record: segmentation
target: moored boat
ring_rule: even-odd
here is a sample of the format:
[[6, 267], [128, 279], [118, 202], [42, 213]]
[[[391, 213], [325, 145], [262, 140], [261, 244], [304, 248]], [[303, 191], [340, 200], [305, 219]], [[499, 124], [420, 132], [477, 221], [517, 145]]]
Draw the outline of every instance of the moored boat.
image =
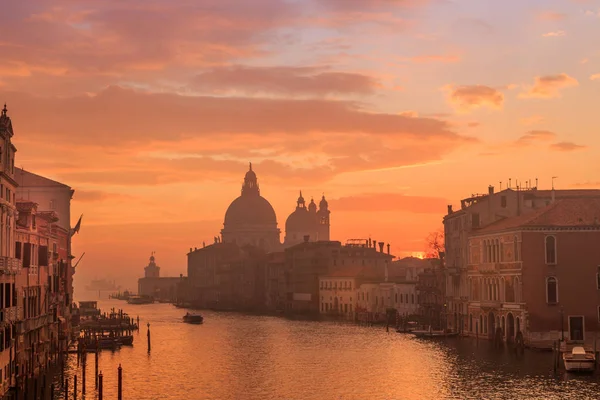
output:
[[430, 328], [426, 330], [413, 330], [411, 333], [416, 336], [414, 337], [423, 338], [430, 338], [451, 337], [458, 336], [458, 332], [454, 332], [445, 330], [432, 330], [430, 326]]
[[131, 296], [127, 299], [128, 304], [133, 304], [137, 305], [144, 304], [150, 304], [154, 303], [154, 299], [152, 297], [146, 296]]
[[570, 372], [593, 372], [595, 369], [596, 354], [592, 351], [586, 351], [582, 346], [575, 346], [571, 352], [567, 352], [563, 353], [563, 359], [564, 365], [566, 370]]
[[183, 317], [183, 321], [186, 323], [195, 324], [199, 324], [203, 323], [203, 318], [201, 315], [197, 314], [192, 314], [188, 313]]
[[134, 339], [133, 335], [123, 335], [125, 336], [120, 336], [116, 337], [117, 341], [122, 345], [129, 346], [133, 345], [133, 341]]

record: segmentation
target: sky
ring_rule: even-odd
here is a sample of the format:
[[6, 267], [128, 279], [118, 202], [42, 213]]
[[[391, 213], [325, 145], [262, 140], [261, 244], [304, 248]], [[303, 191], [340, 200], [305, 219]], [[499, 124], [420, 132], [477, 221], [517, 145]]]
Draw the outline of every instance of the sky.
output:
[[280, 230], [294, 208], [299, 190], [318, 201], [323, 192], [330, 202], [332, 239], [370, 238], [391, 243], [393, 253], [401, 256], [424, 252], [427, 233], [439, 229], [448, 204], [458, 205], [461, 199], [505, 184], [538, 179], [540, 188], [549, 188], [554, 175], [557, 188], [600, 188], [600, 147], [598, 101], [600, 97], [600, 0], [530, 0], [526, 1], [438, 0], [133, 0], [30, 0], [3, 4], [0, 14], [0, 101], [5, 101], [14, 124], [17, 165], [67, 184], [76, 190], [72, 205], [72, 225], [84, 213], [81, 231], [74, 239], [74, 255], [86, 254], [75, 276], [83, 281], [104, 275], [127, 282], [132, 288], [153, 250], [165, 276], [186, 272], [186, 252], [219, 234], [228, 204], [238, 196], [248, 163], [252, 161], [264, 197], [275, 207]]

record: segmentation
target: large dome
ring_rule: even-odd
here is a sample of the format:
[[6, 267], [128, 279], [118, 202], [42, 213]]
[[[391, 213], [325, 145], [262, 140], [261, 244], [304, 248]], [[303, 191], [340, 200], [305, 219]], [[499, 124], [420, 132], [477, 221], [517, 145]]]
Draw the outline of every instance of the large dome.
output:
[[224, 222], [225, 227], [248, 225], [271, 225], [276, 226], [277, 223], [275, 211], [269, 202], [257, 193], [256, 195], [243, 195], [237, 198], [231, 203], [226, 212]]

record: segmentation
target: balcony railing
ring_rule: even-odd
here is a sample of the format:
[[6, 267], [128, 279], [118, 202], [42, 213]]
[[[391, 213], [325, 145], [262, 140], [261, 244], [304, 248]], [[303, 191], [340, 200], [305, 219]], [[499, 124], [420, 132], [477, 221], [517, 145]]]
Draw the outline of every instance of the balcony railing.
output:
[[17, 324], [17, 334], [24, 334], [30, 331], [35, 330], [47, 325], [51, 324], [53, 321], [53, 316], [48, 314], [44, 314], [37, 317], [26, 319], [28, 320], [19, 321]]
[[16, 258], [8, 257], [0, 257], [0, 271], [1, 271], [5, 273], [15, 273], [19, 271], [22, 267], [22, 260]]
[[482, 273], [496, 273], [500, 271], [500, 263], [483, 263], [485, 264], [480, 264], [478, 267], [479, 272]]

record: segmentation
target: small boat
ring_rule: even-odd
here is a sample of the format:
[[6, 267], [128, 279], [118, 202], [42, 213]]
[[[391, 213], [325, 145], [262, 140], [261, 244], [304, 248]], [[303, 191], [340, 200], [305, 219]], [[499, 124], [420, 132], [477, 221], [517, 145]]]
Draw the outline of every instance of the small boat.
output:
[[197, 314], [192, 314], [188, 313], [183, 317], [183, 321], [186, 323], [195, 324], [199, 324], [203, 323], [203, 318], [201, 315]]
[[133, 343], [134, 337], [131, 335], [126, 335], [122, 336], [118, 336], [117, 338], [118, 342], [122, 345], [129, 346], [133, 345]]
[[133, 304], [137, 305], [144, 304], [150, 304], [154, 303], [154, 299], [152, 297], [146, 296], [131, 296], [127, 299], [128, 304]]
[[416, 336], [414, 337], [423, 338], [430, 338], [451, 337], [458, 336], [458, 332], [453, 332], [445, 330], [432, 330], [430, 326], [429, 329], [425, 330], [413, 330], [411, 333]]
[[564, 365], [566, 370], [570, 372], [593, 372], [595, 368], [596, 357], [594, 351], [586, 351], [582, 346], [575, 346], [570, 353], [568, 352], [563, 353], [563, 359]]

